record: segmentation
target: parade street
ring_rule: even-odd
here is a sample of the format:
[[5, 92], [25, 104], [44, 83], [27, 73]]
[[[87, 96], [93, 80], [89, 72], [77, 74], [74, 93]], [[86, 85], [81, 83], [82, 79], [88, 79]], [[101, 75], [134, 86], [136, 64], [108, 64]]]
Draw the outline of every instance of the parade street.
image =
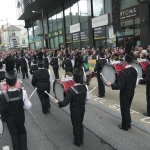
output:
[[[150, 118], [145, 117], [141, 114], [146, 111], [146, 104], [145, 85], [138, 85], [136, 89], [135, 94], [131, 108], [132, 122], [132, 128], [126, 132], [118, 129], [117, 125], [121, 124], [121, 119], [119, 103], [119, 91], [112, 91], [111, 88], [106, 87], [106, 91], [105, 96], [103, 99], [97, 97], [97, 89], [91, 92], [91, 99], [87, 102], [86, 107], [85, 117], [83, 122], [84, 126], [84, 143], [79, 147], [77, 147], [72, 144], [73, 138], [71, 121], [70, 116], [69, 105], [65, 108], [61, 109], [52, 102], [51, 103], [51, 107], [50, 114], [44, 115], [42, 112], [40, 101], [36, 92], [31, 99], [32, 104], [32, 108], [28, 111], [26, 111], [26, 121], [25, 123], [27, 131], [28, 150], [67, 150], [112, 150], [116, 149], [121, 150], [150, 150]], [[2, 149], [6, 146], [9, 146], [10, 150], [12, 150], [12, 147], [10, 135], [8, 131], [6, 123], [4, 123], [5, 128], [3, 137], [0, 141], [0, 149]], [[24, 86], [29, 96], [32, 92], [34, 90], [31, 84], [31, 80], [32, 76], [30, 75], [29, 79], [23, 80]], [[97, 87], [97, 79], [93, 78], [91, 82], [89, 87], [89, 91], [96, 87]], [[64, 73], [61, 67], [59, 71], [60, 79]], [[54, 79], [52, 68], [50, 66], [50, 69]], [[53, 91], [51, 86], [51, 93], [54, 97]], [[21, 80], [21, 72], [18, 76]]]

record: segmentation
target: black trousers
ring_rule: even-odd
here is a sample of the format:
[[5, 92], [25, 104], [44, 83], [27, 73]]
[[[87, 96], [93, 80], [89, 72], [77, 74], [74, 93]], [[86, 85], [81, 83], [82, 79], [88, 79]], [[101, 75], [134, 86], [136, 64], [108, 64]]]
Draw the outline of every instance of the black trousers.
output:
[[146, 85], [146, 93], [147, 107], [147, 114], [149, 114], [150, 116], [150, 82], [147, 82]]
[[120, 91], [120, 104], [122, 119], [122, 125], [123, 129], [128, 129], [130, 126], [131, 120], [130, 109], [134, 94], [134, 90], [124, 90]]
[[53, 68], [54, 73], [55, 77], [55, 79], [59, 79], [59, 74], [58, 69]]
[[20, 114], [19, 116], [15, 117], [8, 117], [7, 115], [7, 123], [8, 129], [10, 133], [12, 141], [13, 149], [14, 150], [27, 150], [27, 136], [25, 126], [24, 127], [25, 122], [25, 118], [24, 114]]
[[28, 71], [22, 71], [22, 77], [24, 80], [26, 75], [26, 78], [29, 78], [28, 73]]
[[50, 105], [50, 101], [49, 96], [45, 93], [43, 93], [45, 92], [37, 89], [37, 91], [39, 98], [41, 102], [42, 109], [43, 113], [47, 114], [49, 111], [51, 106]]
[[85, 107], [83, 106], [81, 107], [79, 107], [71, 108], [71, 119], [73, 127], [73, 132], [75, 143], [79, 145], [82, 143], [83, 143], [84, 135], [83, 123], [82, 125], [83, 122], [85, 110]]
[[99, 96], [103, 96], [102, 97], [105, 95], [105, 86], [100, 76], [101, 75], [97, 75], [98, 87], [98, 92]]

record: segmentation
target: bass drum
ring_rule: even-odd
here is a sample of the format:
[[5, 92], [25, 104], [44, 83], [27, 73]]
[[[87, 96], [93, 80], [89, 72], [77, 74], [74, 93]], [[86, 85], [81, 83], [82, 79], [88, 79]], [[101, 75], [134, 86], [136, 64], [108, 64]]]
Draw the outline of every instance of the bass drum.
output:
[[102, 68], [102, 73], [103, 77], [102, 78], [105, 84], [105, 79], [110, 82], [113, 83], [117, 82], [119, 78], [120, 72], [121, 71], [125, 69], [125, 65], [121, 63], [117, 62], [118, 63], [109, 64], [111, 63], [106, 63]]
[[0, 116], [0, 140], [2, 138], [4, 129], [3, 123]]
[[72, 80], [61, 80], [57, 79], [59, 80], [55, 80], [53, 84], [53, 91], [55, 94], [56, 99], [60, 101], [63, 101], [66, 97], [68, 93], [68, 89], [72, 86], [74, 86], [74, 81]]
[[138, 71], [138, 78], [145, 78], [146, 76], [147, 67], [150, 63], [150, 62], [145, 60], [146, 61], [139, 61], [141, 62], [135, 61], [132, 63], [132, 67], [136, 68]]

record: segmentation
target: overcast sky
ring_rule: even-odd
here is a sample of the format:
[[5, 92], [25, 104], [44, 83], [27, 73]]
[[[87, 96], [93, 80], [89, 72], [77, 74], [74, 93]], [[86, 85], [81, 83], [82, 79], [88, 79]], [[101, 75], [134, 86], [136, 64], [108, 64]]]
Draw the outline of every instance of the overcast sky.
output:
[[[15, 1], [17, 0], [0, 0], [0, 20], [6, 20], [7, 17], [9, 23], [13, 25], [17, 25], [24, 24], [24, 21], [18, 21], [17, 19], [16, 10], [16, 6]], [[6, 21], [0, 21], [0, 26], [6, 24]]]

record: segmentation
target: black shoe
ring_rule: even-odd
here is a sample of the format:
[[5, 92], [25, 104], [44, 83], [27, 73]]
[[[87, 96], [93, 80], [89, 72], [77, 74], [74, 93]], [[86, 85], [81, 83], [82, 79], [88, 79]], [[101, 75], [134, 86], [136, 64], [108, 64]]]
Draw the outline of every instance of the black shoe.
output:
[[80, 144], [76, 144], [74, 140], [73, 143], [75, 146], [81, 147], [80, 146]]
[[147, 113], [143, 113], [144, 116], [150, 117], [150, 114]]
[[104, 95], [102, 96], [98, 95], [97, 97], [104, 98], [102, 97], [106, 97]]
[[43, 114], [47, 114], [49, 112], [43, 112]]
[[118, 128], [125, 131], [128, 131], [128, 129], [123, 128], [122, 125], [118, 125]]
[[128, 129], [131, 129], [131, 125], [130, 126], [129, 124]]

